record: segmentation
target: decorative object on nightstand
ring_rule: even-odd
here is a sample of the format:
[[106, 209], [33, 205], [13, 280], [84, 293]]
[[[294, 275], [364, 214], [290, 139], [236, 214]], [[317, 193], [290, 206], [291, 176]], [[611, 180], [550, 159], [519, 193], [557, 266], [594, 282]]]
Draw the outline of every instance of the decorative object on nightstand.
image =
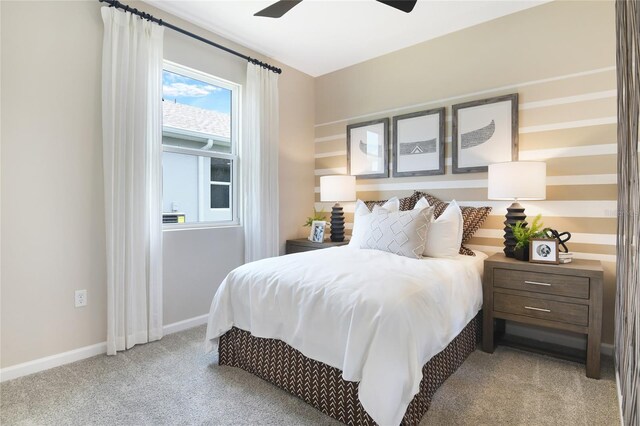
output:
[[343, 208], [338, 202], [356, 201], [355, 176], [345, 175], [336, 175], [334, 176], [322, 176], [320, 179], [320, 198], [322, 202], [337, 202], [332, 208], [331, 219], [331, 242], [340, 242], [344, 241], [344, 217]]
[[324, 240], [324, 235], [325, 231], [326, 223], [325, 221], [313, 221], [312, 224], [310, 234], [307, 240], [317, 243], [322, 243]]
[[317, 211], [314, 207], [314, 212], [313, 216], [307, 217], [307, 220], [303, 226], [307, 227], [311, 227], [314, 221], [321, 221], [325, 219], [325, 214], [324, 209]]
[[527, 222], [517, 221], [515, 225], [506, 225], [512, 230], [514, 239], [515, 239], [516, 243], [513, 254], [515, 259], [522, 261], [529, 261], [529, 253], [530, 255], [529, 245], [531, 239], [545, 236], [546, 229], [543, 229], [543, 225], [541, 221], [541, 216], [539, 213], [528, 228], [525, 223]]
[[514, 257], [514, 251], [516, 244], [512, 229], [519, 220], [526, 226], [524, 208], [517, 201], [522, 200], [544, 200], [546, 196], [546, 162], [513, 161], [509, 162], [491, 164], [488, 168], [488, 199], [493, 200], [513, 200], [513, 203], [507, 208], [504, 239], [504, 254], [508, 257]]
[[324, 241], [319, 243], [315, 243], [310, 241], [306, 238], [302, 238], [300, 239], [286, 240], [286, 254], [289, 254], [315, 250], [336, 247], [348, 244], [348, 241], [338, 242]]
[[[483, 282], [483, 350], [490, 353], [494, 352], [494, 323], [498, 321], [497, 328], [503, 330], [505, 320], [587, 335], [586, 366], [586, 376], [592, 378], [600, 378], [600, 352], [602, 320], [602, 301], [603, 269], [600, 261], [578, 259], [569, 264], [552, 265], [520, 262], [498, 253], [485, 260]], [[524, 346], [539, 351], [544, 344], [538, 342], [535, 346]]]
[[529, 262], [536, 263], [559, 264], [559, 257], [558, 242], [556, 239], [542, 238], [534, 238], [530, 240], [529, 251]]
[[558, 240], [559, 246], [559, 250], [565, 254], [570, 252], [566, 244], [571, 238], [571, 233], [566, 231], [561, 233], [556, 230], [549, 228], [545, 228], [544, 232], [547, 238], [554, 238]]
[[556, 230], [549, 228], [545, 228], [544, 232], [547, 238], [555, 238], [558, 242], [559, 249], [558, 256], [558, 260], [560, 264], [568, 263], [572, 262], [573, 257], [573, 253], [569, 251], [569, 250], [566, 244], [571, 238], [571, 233], [566, 231], [564, 232], [559, 232]]

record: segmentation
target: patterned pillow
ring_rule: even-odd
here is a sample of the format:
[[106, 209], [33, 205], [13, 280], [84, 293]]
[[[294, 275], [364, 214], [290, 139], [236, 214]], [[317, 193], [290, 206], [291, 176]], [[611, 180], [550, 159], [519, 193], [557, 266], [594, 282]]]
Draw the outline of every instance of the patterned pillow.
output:
[[[415, 206], [417, 202], [422, 196], [418, 196], [419, 192], [415, 192], [411, 196], [402, 198], [399, 199], [400, 205], [400, 211], [412, 210]], [[388, 200], [381, 200], [379, 201], [366, 201], [364, 202], [369, 209], [369, 210], [373, 210], [373, 206], [377, 205], [381, 206], [385, 204]]]
[[374, 249], [388, 252], [407, 257], [420, 259], [424, 251], [427, 233], [433, 216], [434, 208], [429, 206], [425, 208], [393, 212], [379, 208], [372, 212], [369, 226], [361, 244], [362, 249]]
[[[463, 233], [462, 242], [459, 253], [464, 255], [475, 256], [474, 252], [468, 248], [464, 246], [480, 228], [486, 220], [492, 209], [491, 207], [480, 207], [460, 206], [463, 218]], [[431, 206], [435, 208], [434, 216], [436, 219], [442, 214], [449, 204], [427, 193], [415, 191], [414, 195], [418, 194], [418, 200], [424, 196]]]

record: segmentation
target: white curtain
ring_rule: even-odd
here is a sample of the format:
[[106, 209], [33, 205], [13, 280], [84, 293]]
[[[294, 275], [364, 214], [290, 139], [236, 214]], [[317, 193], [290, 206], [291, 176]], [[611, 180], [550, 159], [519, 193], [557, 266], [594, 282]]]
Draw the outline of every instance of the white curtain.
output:
[[278, 100], [278, 74], [248, 62], [246, 90], [246, 115], [244, 119], [244, 133], [241, 147], [242, 175], [244, 199], [244, 209], [245, 261], [249, 262], [279, 255], [279, 227], [278, 154], [279, 107]]
[[162, 80], [163, 28], [126, 12], [103, 6], [102, 15], [104, 26], [102, 76], [103, 163], [104, 171], [107, 259], [107, 294], [108, 300], [107, 353], [111, 355], [139, 344], [162, 338], [162, 239], [161, 202]]
[[640, 109], [640, 2], [616, 0], [617, 82], [618, 119], [617, 123], [618, 143], [617, 166], [618, 180], [618, 217], [616, 278], [617, 282], [616, 303], [616, 319], [615, 354], [616, 366], [619, 378], [623, 425], [640, 425], [640, 211], [640, 162], [639, 153]]

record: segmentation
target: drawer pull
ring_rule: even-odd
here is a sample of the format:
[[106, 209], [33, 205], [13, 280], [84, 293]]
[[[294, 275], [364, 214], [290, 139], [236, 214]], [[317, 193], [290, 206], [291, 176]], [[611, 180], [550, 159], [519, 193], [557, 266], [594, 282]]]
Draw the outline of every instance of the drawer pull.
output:
[[531, 281], [525, 281], [524, 280], [525, 284], [529, 284], [543, 286], [551, 286], [551, 284], [547, 283]]
[[548, 309], [539, 308], [535, 307], [524, 306], [525, 309], [538, 311], [550, 313], [551, 311]]

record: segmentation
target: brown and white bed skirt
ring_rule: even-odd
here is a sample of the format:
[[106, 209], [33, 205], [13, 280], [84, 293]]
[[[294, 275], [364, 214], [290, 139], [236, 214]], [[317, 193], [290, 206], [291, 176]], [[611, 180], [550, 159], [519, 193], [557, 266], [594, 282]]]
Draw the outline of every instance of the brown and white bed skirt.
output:
[[[376, 425], [358, 401], [358, 382], [344, 381], [341, 370], [309, 358], [287, 344], [280, 340], [254, 337], [248, 332], [235, 327], [220, 337], [219, 348], [219, 364], [238, 367], [266, 380], [300, 398], [329, 416], [349, 425]], [[481, 327], [481, 314], [478, 314], [449, 344], [446, 348], [425, 364], [422, 370], [423, 378], [420, 384], [420, 390], [410, 403], [402, 421], [402, 425], [417, 425], [429, 408], [432, 398], [436, 391], [449, 376], [453, 374], [475, 348], [480, 339]]]

